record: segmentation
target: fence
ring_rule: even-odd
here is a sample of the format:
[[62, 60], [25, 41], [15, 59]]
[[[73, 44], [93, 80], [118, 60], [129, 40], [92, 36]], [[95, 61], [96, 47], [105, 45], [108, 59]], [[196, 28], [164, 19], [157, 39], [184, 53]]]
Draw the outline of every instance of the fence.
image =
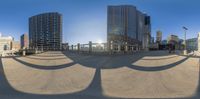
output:
[[107, 43], [94, 43], [90, 42], [87, 44], [82, 44], [78, 43], [77, 45], [73, 45], [69, 46], [69, 50], [72, 51], [87, 52], [108, 52], [107, 49]]
[[105, 43], [92, 43], [91, 41], [87, 44], [82, 44], [78, 43], [77, 45], [71, 45], [67, 48], [71, 51], [73, 51], [83, 53], [112, 53], [110, 54], [115, 53], [130, 53], [135, 52], [140, 50], [139, 45], [129, 45], [126, 43], [122, 44], [118, 43], [110, 43], [110, 47], [109, 44]]

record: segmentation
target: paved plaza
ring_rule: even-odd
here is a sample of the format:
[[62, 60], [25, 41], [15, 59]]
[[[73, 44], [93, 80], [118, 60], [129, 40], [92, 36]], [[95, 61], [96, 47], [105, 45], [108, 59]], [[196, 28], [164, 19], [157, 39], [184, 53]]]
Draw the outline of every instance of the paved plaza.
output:
[[69, 52], [52, 51], [35, 55], [31, 55], [23, 57], [7, 57], [1, 58], [0, 65], [0, 98], [3, 99], [113, 99], [118, 98], [122, 99], [153, 98], [199, 98], [200, 86], [200, 77], [199, 56], [186, 56], [175, 54], [170, 54], [166, 51], [137, 52], [131, 55], [98, 55], [80, 54]]

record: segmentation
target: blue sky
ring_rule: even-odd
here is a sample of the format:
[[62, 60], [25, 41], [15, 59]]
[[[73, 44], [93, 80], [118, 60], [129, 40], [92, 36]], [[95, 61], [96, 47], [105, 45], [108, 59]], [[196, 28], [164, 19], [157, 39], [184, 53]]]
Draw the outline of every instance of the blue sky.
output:
[[88, 41], [98, 42], [101, 41], [106, 42], [107, 20], [107, 5], [120, 5], [124, 4], [133, 5], [137, 7], [141, 11], [146, 13], [151, 16], [152, 31], [152, 35], [155, 36], [155, 34], [158, 29], [162, 31], [164, 40], [169, 34], [174, 34], [179, 36], [179, 38], [183, 38], [183, 31], [182, 26], [186, 26], [189, 29], [187, 34], [187, 38], [197, 37], [197, 33], [200, 32], [200, 12], [199, 8], [200, 0], [1, 0], [0, 5], [0, 32], [5, 36], [14, 36], [15, 40], [19, 40], [21, 34], [28, 33], [28, 18], [34, 15], [46, 12], [60, 12], [63, 16], [63, 42], [68, 42], [71, 44], [75, 44], [79, 42], [84, 43], [88, 43]]

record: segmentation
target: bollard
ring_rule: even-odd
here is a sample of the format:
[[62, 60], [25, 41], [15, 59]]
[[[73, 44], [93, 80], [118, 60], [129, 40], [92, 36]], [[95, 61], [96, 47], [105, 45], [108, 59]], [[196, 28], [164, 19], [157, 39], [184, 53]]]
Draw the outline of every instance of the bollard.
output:
[[92, 41], [89, 41], [89, 53], [93, 52], [92, 51]]
[[128, 45], [126, 41], [125, 46], [125, 52], [128, 52]]
[[35, 54], [38, 54], [38, 48], [35, 49]]
[[77, 50], [79, 54], [80, 51], [80, 43], [77, 44]]
[[72, 50], [71, 48], [72, 52], [73, 50], [73, 45], [71, 45]]
[[23, 53], [23, 57], [24, 56], [26, 55], [26, 51], [24, 49], [22, 53]]
[[121, 46], [119, 44], [118, 46], [118, 52], [122, 51], [121, 50]]

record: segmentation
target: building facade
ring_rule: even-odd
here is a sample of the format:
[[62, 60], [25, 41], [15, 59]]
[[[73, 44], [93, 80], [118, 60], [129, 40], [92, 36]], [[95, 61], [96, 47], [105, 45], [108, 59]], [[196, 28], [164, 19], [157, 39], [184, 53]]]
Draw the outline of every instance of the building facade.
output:
[[179, 40], [178, 36], [174, 35], [171, 35], [167, 38], [167, 42], [170, 43], [178, 43], [179, 41]]
[[56, 12], [52, 12], [50, 13], [45, 13], [30, 17], [29, 20], [29, 43], [30, 49], [47, 50], [61, 50], [62, 48], [62, 15]]
[[2, 51], [12, 50], [12, 43], [14, 40], [14, 38], [10, 36], [2, 36], [0, 33], [0, 53], [4, 52]]
[[151, 37], [150, 42], [150, 44], [153, 44], [154, 42], [154, 37]]
[[167, 45], [167, 40], [162, 40], [161, 43], [161, 45]]
[[23, 34], [22, 36], [21, 34], [20, 41], [21, 49], [25, 49], [29, 47], [28, 42], [28, 35], [27, 34]]
[[18, 41], [12, 41], [12, 50], [15, 51], [19, 51], [21, 49], [20, 42]]
[[69, 44], [67, 43], [62, 43], [62, 50], [69, 50]]
[[125, 47], [126, 45], [128, 50], [139, 49], [148, 49], [148, 48], [150, 41], [151, 36], [150, 33], [151, 31], [150, 16], [139, 11], [134, 6], [130, 5], [121, 5], [117, 6], [108, 6], [107, 13], [107, 34], [108, 50], [125, 50]]
[[156, 43], [159, 43], [160, 44], [162, 40], [162, 33], [159, 29], [156, 33]]
[[170, 35], [167, 39], [167, 43], [169, 44], [173, 44], [171, 45], [175, 46], [175, 49], [180, 49], [181, 45], [179, 45], [179, 39], [177, 35]]
[[197, 43], [198, 39], [196, 38], [190, 38], [192, 39], [187, 39], [186, 42], [186, 48], [187, 50], [192, 51], [197, 50]]
[[200, 31], [198, 34], [198, 42], [197, 40], [198, 46], [198, 50], [200, 53]]

